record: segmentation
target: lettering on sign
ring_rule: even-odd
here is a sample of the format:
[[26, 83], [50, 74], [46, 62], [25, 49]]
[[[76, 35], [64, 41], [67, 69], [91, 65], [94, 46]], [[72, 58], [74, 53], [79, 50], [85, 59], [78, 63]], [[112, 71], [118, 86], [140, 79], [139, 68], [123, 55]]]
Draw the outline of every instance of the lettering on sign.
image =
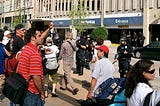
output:
[[86, 21], [81, 21], [81, 23], [86, 24], [95, 24], [95, 20], [84, 20]]
[[120, 19], [115, 19], [115, 23], [118, 24], [128, 24], [130, 22], [128, 20]]

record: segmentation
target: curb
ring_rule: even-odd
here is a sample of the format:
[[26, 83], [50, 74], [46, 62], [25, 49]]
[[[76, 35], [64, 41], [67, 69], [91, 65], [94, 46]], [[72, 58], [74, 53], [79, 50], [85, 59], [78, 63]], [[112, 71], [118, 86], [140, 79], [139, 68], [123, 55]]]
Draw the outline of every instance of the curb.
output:
[[121, 44], [113, 44], [115, 43], [111, 44], [111, 46], [116, 46], [117, 47]]

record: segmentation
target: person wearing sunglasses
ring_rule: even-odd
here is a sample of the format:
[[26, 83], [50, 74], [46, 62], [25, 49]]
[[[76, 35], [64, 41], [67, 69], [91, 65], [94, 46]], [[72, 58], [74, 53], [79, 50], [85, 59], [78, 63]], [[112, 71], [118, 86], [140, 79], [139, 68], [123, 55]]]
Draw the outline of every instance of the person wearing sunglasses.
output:
[[153, 90], [149, 82], [149, 81], [154, 80], [155, 76], [155, 69], [154, 62], [150, 60], [144, 59], [142, 59], [135, 63], [131, 70], [127, 75], [126, 82], [126, 87], [125, 94], [127, 98], [127, 100], [128, 106], [143, 106], [143, 103], [145, 98], [147, 94], [153, 91]]

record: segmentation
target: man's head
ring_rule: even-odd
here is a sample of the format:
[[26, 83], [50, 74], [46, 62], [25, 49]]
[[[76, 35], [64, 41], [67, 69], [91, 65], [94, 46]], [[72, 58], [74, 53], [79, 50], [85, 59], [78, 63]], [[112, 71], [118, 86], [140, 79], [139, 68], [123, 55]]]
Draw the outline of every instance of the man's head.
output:
[[17, 24], [15, 27], [15, 32], [17, 36], [24, 37], [25, 31], [25, 29], [23, 25], [21, 24]]
[[107, 57], [108, 58], [109, 49], [108, 48], [106, 45], [102, 45], [96, 48], [98, 50], [97, 55], [99, 58]]
[[24, 38], [25, 38], [25, 42], [28, 43], [34, 43], [36, 45], [41, 45], [43, 41], [42, 40], [41, 36], [41, 32], [33, 28], [31, 28], [27, 30]]
[[120, 42], [123, 46], [124, 45], [128, 42], [125, 41], [127, 40], [126, 37], [122, 37], [120, 40]]
[[73, 38], [73, 34], [71, 32], [67, 32], [65, 35], [65, 38], [68, 39], [72, 39]]

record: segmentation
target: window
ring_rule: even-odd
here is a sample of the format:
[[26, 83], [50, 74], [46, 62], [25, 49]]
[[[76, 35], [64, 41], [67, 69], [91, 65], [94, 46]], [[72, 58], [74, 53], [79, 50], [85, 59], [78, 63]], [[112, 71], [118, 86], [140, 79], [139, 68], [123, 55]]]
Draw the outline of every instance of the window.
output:
[[92, 0], [92, 11], [94, 11], [94, 4], [95, 4], [94, 0]]
[[100, 0], [98, 0], [97, 3], [97, 9], [99, 12], [100, 8]]

